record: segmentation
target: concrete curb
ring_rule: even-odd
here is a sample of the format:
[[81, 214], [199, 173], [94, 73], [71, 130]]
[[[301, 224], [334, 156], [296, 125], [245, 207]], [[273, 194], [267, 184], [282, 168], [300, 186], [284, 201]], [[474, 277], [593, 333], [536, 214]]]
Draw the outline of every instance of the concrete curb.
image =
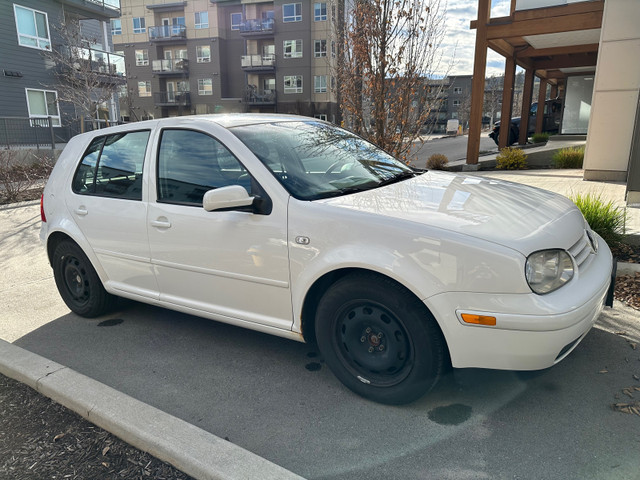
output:
[[617, 267], [616, 276], [628, 275], [632, 275], [640, 271], [640, 264], [634, 263], [621, 262], [617, 262]]
[[61, 365], [0, 339], [0, 373], [25, 384], [120, 438], [131, 445], [149, 453], [199, 480], [245, 480], [259, 478], [263, 480], [299, 480], [303, 478], [242, 448], [83, 375]]

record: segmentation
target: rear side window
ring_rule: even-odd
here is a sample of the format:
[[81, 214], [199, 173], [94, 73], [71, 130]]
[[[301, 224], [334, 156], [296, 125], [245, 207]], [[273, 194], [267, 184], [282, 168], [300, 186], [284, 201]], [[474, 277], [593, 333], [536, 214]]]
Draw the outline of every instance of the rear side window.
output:
[[158, 189], [157, 194], [158, 202], [201, 206], [204, 194], [209, 190], [231, 185], [241, 185], [251, 194], [255, 184], [245, 168], [227, 148], [216, 139], [204, 133], [190, 130], [167, 129], [162, 132], [158, 157]]
[[145, 155], [150, 131], [138, 131], [115, 134], [94, 139], [86, 151], [74, 176], [72, 187], [73, 191], [78, 194], [112, 197], [135, 200], [142, 200], [142, 175]]

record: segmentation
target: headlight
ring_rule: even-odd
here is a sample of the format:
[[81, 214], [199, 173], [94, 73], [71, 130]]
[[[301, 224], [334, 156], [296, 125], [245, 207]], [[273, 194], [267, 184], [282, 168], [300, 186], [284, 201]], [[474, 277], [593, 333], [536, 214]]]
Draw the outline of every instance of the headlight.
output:
[[528, 284], [533, 291], [538, 294], [544, 294], [549, 293], [559, 288], [566, 283], [573, 277], [574, 271], [572, 259], [566, 251], [562, 250], [546, 250], [533, 253], [527, 258], [525, 269], [526, 277]]

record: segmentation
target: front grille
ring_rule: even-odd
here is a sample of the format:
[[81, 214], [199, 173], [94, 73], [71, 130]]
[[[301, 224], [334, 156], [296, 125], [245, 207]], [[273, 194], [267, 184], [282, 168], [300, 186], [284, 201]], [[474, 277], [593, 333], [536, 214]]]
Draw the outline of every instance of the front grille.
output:
[[588, 259], [590, 255], [593, 251], [590, 241], [585, 230], [579, 240], [571, 247], [570, 246], [569, 252], [574, 258], [579, 269]]

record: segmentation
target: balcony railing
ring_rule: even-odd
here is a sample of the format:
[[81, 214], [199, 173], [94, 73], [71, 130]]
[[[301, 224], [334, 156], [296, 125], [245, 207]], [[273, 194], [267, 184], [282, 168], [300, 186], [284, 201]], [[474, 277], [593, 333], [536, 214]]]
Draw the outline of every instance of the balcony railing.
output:
[[241, 67], [245, 70], [273, 70], [275, 67], [275, 55], [272, 54], [268, 55], [245, 55], [241, 57]]
[[274, 19], [267, 19], [259, 20], [255, 19], [246, 20], [240, 24], [240, 30], [241, 34], [250, 35], [255, 35], [272, 34], [274, 31]]
[[245, 103], [255, 105], [272, 105], [276, 103], [276, 90], [258, 90], [254, 85], [248, 85], [245, 91], [244, 99]]
[[174, 92], [170, 91], [165, 91], [163, 92], [158, 92], [154, 93], [154, 101], [157, 106], [191, 106], [190, 92], [186, 92], [178, 91]]
[[165, 25], [161, 26], [153, 26], [148, 28], [149, 36], [149, 41], [157, 41], [180, 40], [186, 38], [186, 26], [182, 25]]
[[125, 57], [119, 54], [91, 48], [76, 48], [62, 47], [64, 52], [70, 56], [74, 68], [79, 71], [89, 71], [107, 75], [125, 78], [126, 74], [125, 65]]
[[176, 59], [174, 60], [152, 60], [152, 72], [160, 74], [182, 74], [188, 72], [188, 59]]
[[65, 0], [69, 5], [90, 13], [97, 14], [101, 17], [104, 16], [108, 18], [118, 18], [121, 14], [121, 9], [120, 0]]

